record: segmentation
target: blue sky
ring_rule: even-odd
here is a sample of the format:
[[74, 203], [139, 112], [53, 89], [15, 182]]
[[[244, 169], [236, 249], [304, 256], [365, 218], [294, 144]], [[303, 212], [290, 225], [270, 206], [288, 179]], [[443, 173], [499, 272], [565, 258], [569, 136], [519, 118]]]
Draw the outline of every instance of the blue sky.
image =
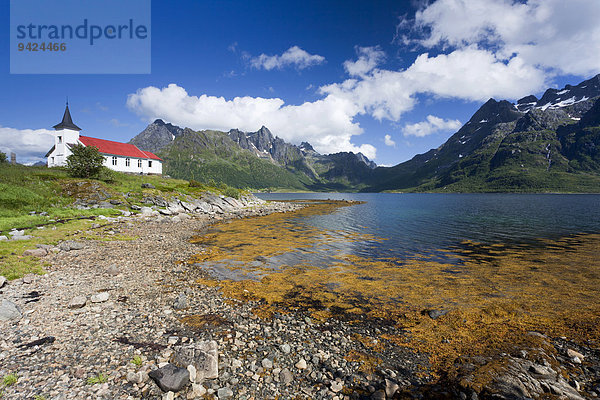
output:
[[[489, 98], [514, 100], [532, 93], [540, 96], [546, 88], [575, 84], [600, 72], [600, 3], [596, 0], [534, 0], [515, 2], [510, 0], [366, 1], [245, 2], [241, 1], [178, 1], [175, 8], [172, 1], [152, 0], [151, 48], [151, 74], [18, 75], [9, 73], [9, 40], [5, 34], [0, 39], [0, 85], [2, 89], [0, 121], [0, 150], [16, 152], [20, 161], [27, 162], [43, 159], [51, 127], [60, 121], [67, 95], [74, 122], [89, 136], [127, 142], [156, 117], [192, 129], [240, 129], [251, 132], [265, 125], [277, 136], [296, 144], [307, 139], [319, 152], [361, 151], [381, 165], [394, 165], [442, 144]], [[9, 26], [9, 1], [3, 0], [0, 20], [2, 26]]]

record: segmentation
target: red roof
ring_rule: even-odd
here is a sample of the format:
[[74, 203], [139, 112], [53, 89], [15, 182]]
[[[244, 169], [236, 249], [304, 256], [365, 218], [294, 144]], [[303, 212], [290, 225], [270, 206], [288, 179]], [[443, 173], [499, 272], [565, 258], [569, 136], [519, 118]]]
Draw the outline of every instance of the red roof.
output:
[[148, 158], [162, 161], [163, 160], [151, 152], [147, 151], [141, 151], [148, 156]]
[[163, 161], [157, 156], [150, 152], [142, 151], [133, 144], [129, 144], [83, 136], [79, 136], [80, 142], [87, 146], [97, 147], [100, 153], [129, 157], [148, 159], [148, 158]]

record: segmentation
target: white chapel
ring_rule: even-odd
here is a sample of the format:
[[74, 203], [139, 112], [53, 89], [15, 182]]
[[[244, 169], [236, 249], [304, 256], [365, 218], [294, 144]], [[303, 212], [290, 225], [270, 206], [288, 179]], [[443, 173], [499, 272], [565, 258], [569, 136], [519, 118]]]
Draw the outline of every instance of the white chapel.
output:
[[122, 143], [118, 142], [84, 136], [80, 135], [81, 128], [73, 123], [67, 102], [65, 111], [61, 122], [53, 127], [55, 129], [54, 136], [54, 145], [46, 155], [48, 167], [66, 166], [67, 157], [71, 154], [70, 147], [77, 144], [96, 147], [105, 158], [104, 165], [110, 169], [121, 172], [140, 174], [162, 174], [162, 166], [163, 160], [151, 152], [141, 150], [133, 144]]

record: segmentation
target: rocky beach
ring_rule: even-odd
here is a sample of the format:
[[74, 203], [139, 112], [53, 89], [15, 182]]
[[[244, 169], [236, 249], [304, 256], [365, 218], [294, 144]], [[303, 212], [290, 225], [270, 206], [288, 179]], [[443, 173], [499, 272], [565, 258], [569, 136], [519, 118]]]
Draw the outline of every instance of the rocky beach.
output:
[[[188, 260], [205, 250], [202, 243], [192, 244], [192, 238], [205, 232], [213, 222], [295, 211], [306, 205], [297, 203], [265, 202], [249, 197], [238, 200], [216, 196], [201, 204], [182, 201], [170, 204], [159, 198], [147, 199], [148, 207], [139, 207], [120, 216], [99, 218], [84, 231], [78, 231], [56, 245], [42, 245], [28, 252], [45, 263], [45, 275], [30, 275], [10, 281], [0, 281], [0, 330], [0, 370], [2, 399], [289, 399], [494, 398], [554, 398], [583, 399], [600, 395], [600, 366], [597, 344], [581, 345], [564, 338], [552, 338], [537, 332], [528, 332], [526, 341], [508, 352], [459, 358], [444, 377], [431, 370], [428, 356], [391, 340], [407, 333], [389, 321], [374, 319], [356, 322], [333, 317], [317, 320], [301, 309], [281, 310], [261, 316], [261, 301], [226, 298], [218, 286], [201, 284], [207, 273]], [[431, 312], [423, 318], [443, 320], [444, 314]]]

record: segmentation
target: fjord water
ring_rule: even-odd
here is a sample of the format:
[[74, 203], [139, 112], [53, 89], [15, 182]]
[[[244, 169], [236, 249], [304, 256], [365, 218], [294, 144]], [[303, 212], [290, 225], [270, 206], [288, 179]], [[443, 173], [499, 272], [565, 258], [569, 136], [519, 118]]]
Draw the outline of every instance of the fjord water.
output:
[[381, 241], [359, 241], [352, 244], [352, 252], [357, 255], [373, 258], [386, 257], [406, 257], [416, 254], [447, 255], [438, 251], [451, 249], [467, 240], [485, 244], [534, 244], [540, 239], [555, 239], [576, 234], [600, 232], [600, 195], [588, 194], [577, 195], [559, 194], [411, 194], [377, 193], [262, 193], [256, 196], [266, 200], [321, 200], [325, 199], [361, 201], [365, 203], [341, 208], [332, 214], [310, 216], [301, 222], [330, 231], [346, 231], [373, 235], [387, 240]]

